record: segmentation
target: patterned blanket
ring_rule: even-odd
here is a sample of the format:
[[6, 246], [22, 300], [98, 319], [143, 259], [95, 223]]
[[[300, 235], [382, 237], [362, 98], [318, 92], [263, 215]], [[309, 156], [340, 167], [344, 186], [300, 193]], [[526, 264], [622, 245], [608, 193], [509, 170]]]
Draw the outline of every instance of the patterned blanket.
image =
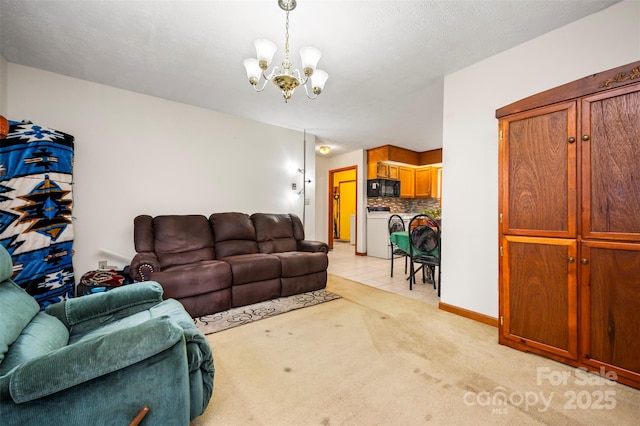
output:
[[0, 139], [0, 242], [12, 256], [14, 267], [13, 280], [35, 298], [43, 309], [49, 304], [73, 297], [74, 279], [72, 260], [73, 231], [72, 220], [72, 177], [74, 146], [74, 139], [71, 135], [28, 122], [9, 121], [9, 132], [5, 139]]

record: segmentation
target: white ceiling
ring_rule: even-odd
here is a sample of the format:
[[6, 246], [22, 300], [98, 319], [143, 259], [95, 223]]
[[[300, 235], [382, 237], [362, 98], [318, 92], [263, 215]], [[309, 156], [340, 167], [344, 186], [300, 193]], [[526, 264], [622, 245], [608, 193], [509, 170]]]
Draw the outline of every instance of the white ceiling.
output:
[[286, 105], [277, 89], [270, 83], [262, 93], [255, 93], [248, 83], [242, 61], [255, 55], [253, 39], [268, 38], [279, 46], [273, 63], [278, 64], [283, 60], [285, 14], [274, 0], [248, 1], [182, 0], [110, 1], [88, 0], [0, 0], [0, 54], [10, 62], [231, 114], [283, 127], [306, 131], [317, 136], [317, 145], [331, 145], [334, 154], [389, 144], [420, 151], [442, 147], [442, 116], [443, 76], [619, 2], [600, 0], [498, 0], [360, 1], [298, 0], [297, 8], [290, 13], [290, 58], [296, 68], [300, 65], [298, 51], [301, 46], [313, 45], [324, 53], [318, 67], [330, 74], [324, 93], [316, 100], [308, 100], [300, 87]]

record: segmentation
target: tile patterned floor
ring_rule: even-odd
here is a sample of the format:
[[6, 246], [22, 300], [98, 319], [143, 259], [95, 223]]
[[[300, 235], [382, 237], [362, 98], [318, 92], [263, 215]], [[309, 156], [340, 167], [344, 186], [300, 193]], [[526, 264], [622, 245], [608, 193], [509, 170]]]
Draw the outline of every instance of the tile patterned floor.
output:
[[417, 283], [413, 286], [413, 290], [409, 290], [409, 284], [404, 273], [404, 259], [398, 259], [394, 260], [394, 277], [390, 278], [390, 260], [367, 256], [356, 256], [354, 246], [347, 242], [334, 241], [334, 248], [329, 253], [329, 263], [328, 272], [335, 275], [407, 297], [437, 306], [439, 302], [436, 290], [431, 283], [422, 284], [419, 274]]

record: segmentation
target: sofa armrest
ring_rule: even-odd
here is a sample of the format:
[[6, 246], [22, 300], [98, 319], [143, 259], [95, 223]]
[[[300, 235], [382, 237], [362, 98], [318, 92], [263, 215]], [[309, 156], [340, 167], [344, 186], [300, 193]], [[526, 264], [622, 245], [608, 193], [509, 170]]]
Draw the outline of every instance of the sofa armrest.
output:
[[[148, 281], [115, 288], [108, 292], [70, 299], [47, 306], [45, 312], [57, 318], [69, 328], [86, 321], [107, 317], [118, 318], [145, 310], [161, 302], [163, 293], [162, 287], [156, 282]], [[99, 323], [105, 322], [102, 319]]]
[[145, 281], [149, 280], [152, 272], [160, 271], [161, 268], [160, 263], [155, 253], [151, 252], [140, 252], [135, 255], [130, 265], [130, 273], [132, 278], [137, 281]]
[[137, 253], [134, 257], [129, 266], [129, 272], [134, 280], [139, 281], [147, 281], [151, 279], [151, 273], [153, 272], [160, 271], [160, 262], [155, 253], [149, 251]]
[[313, 252], [323, 252], [328, 253], [329, 249], [328, 244], [320, 241], [298, 240], [297, 243], [297, 247], [298, 251]]
[[[25, 362], [10, 373], [9, 387], [8, 392], [15, 403], [23, 403], [47, 396], [122, 369], [154, 356], [185, 340], [183, 330], [168, 317], [163, 316], [132, 327], [121, 329], [99, 337], [64, 347], [47, 355]], [[6, 389], [0, 389], [1, 395], [6, 396]], [[90, 365], [86, 360], [91, 360]]]

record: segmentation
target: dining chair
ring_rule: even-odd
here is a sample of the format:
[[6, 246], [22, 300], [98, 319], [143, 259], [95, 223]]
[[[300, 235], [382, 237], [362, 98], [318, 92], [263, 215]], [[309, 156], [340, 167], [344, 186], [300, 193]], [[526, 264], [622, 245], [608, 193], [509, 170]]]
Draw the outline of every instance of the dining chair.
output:
[[[389, 244], [391, 255], [391, 277], [393, 277], [394, 263], [394, 259], [399, 258], [405, 258], [405, 275], [407, 272], [408, 264], [408, 260], [409, 254], [404, 250], [399, 247], [389, 239]], [[405, 231], [405, 227], [403, 219], [398, 214], [394, 214], [390, 216], [388, 223], [389, 237], [390, 238], [392, 233], [395, 232]]]
[[[413, 217], [409, 223], [409, 232], [410, 282], [410, 290], [412, 290], [415, 279], [415, 275], [422, 270], [422, 279], [423, 283], [427, 283], [427, 270], [435, 290], [436, 286], [435, 268], [438, 270], [437, 283], [438, 296], [440, 296], [441, 290], [441, 232], [440, 227], [437, 221], [431, 217], [425, 214], [420, 214]], [[414, 264], [421, 265], [416, 270]]]

